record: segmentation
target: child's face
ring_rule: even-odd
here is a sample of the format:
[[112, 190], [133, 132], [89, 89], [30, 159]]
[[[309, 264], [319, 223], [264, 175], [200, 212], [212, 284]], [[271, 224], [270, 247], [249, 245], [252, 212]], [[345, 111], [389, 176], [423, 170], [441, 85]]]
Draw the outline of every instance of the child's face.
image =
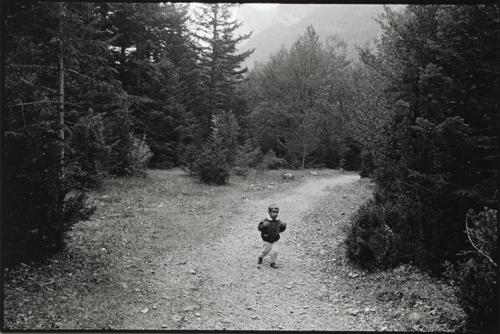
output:
[[279, 209], [278, 208], [274, 208], [270, 210], [269, 209], [269, 214], [272, 219], [276, 219], [279, 213]]

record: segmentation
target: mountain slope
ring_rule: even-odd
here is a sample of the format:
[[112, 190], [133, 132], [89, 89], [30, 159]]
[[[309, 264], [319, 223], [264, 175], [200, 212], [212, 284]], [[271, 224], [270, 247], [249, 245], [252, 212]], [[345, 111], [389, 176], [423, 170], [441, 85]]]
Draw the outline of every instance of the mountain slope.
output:
[[[357, 55], [355, 49], [356, 45], [362, 46], [379, 36], [381, 30], [375, 18], [383, 12], [383, 5], [310, 4], [300, 5], [281, 4], [274, 9], [265, 12], [254, 9], [256, 13], [252, 14], [244, 8], [236, 16], [244, 25], [243, 29], [254, 29], [254, 33], [250, 39], [240, 45], [240, 51], [256, 48], [254, 52], [246, 61], [243, 66], [253, 67], [255, 61], [262, 62], [267, 60], [271, 54], [279, 50], [282, 45], [289, 48], [304, 31], [308, 25], [312, 25], [323, 41], [329, 36], [336, 35], [348, 44], [348, 56], [355, 59]], [[397, 9], [403, 7], [399, 5], [390, 7]], [[259, 17], [251, 17], [255, 14]]]

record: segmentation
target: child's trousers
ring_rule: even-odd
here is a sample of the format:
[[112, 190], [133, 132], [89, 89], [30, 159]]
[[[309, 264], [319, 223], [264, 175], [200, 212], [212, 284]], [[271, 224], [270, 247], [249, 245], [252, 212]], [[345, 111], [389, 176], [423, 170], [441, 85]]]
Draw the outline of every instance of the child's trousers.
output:
[[270, 243], [270, 242], [264, 241], [263, 243], [263, 247], [260, 256], [262, 258], [269, 254], [271, 263], [275, 263], [277, 258], [277, 251], [274, 247], [274, 250], [273, 247], [274, 243]]

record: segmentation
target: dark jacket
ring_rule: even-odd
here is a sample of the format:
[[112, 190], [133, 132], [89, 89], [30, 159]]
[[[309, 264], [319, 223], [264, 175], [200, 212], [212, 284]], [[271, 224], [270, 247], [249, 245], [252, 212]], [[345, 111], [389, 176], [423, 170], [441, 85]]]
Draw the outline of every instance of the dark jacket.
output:
[[261, 231], [261, 236], [263, 240], [272, 243], [277, 241], [281, 238], [279, 233], [285, 231], [286, 227], [286, 223], [281, 222], [278, 218], [277, 220], [273, 220], [266, 218], [260, 222], [258, 226], [258, 230]]

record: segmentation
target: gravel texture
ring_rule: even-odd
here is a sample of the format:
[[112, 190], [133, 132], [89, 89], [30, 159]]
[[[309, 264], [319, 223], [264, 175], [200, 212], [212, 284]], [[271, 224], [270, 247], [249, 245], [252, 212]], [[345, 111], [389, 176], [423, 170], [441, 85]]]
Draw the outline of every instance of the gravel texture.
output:
[[[96, 195], [99, 208], [94, 219], [78, 224], [69, 235], [69, 249], [42, 264], [24, 266], [4, 272], [4, 327], [12, 329], [139, 329], [246, 330], [360, 330], [450, 331], [463, 320], [463, 313], [457, 305], [450, 287], [409, 266], [378, 273], [365, 273], [350, 266], [344, 259], [343, 242], [350, 217], [371, 194], [370, 181], [352, 173], [320, 171], [319, 176], [306, 176], [292, 183], [270, 183], [263, 186], [240, 183], [221, 188], [200, 186], [186, 179], [182, 172], [171, 173], [155, 172], [148, 180], [124, 181]], [[256, 224], [267, 215], [267, 205], [275, 202], [280, 208], [280, 218], [289, 225], [276, 245], [278, 252], [278, 269], [271, 268], [267, 259], [257, 266], [257, 257], [262, 243]], [[133, 182], [143, 192], [132, 190]]]

